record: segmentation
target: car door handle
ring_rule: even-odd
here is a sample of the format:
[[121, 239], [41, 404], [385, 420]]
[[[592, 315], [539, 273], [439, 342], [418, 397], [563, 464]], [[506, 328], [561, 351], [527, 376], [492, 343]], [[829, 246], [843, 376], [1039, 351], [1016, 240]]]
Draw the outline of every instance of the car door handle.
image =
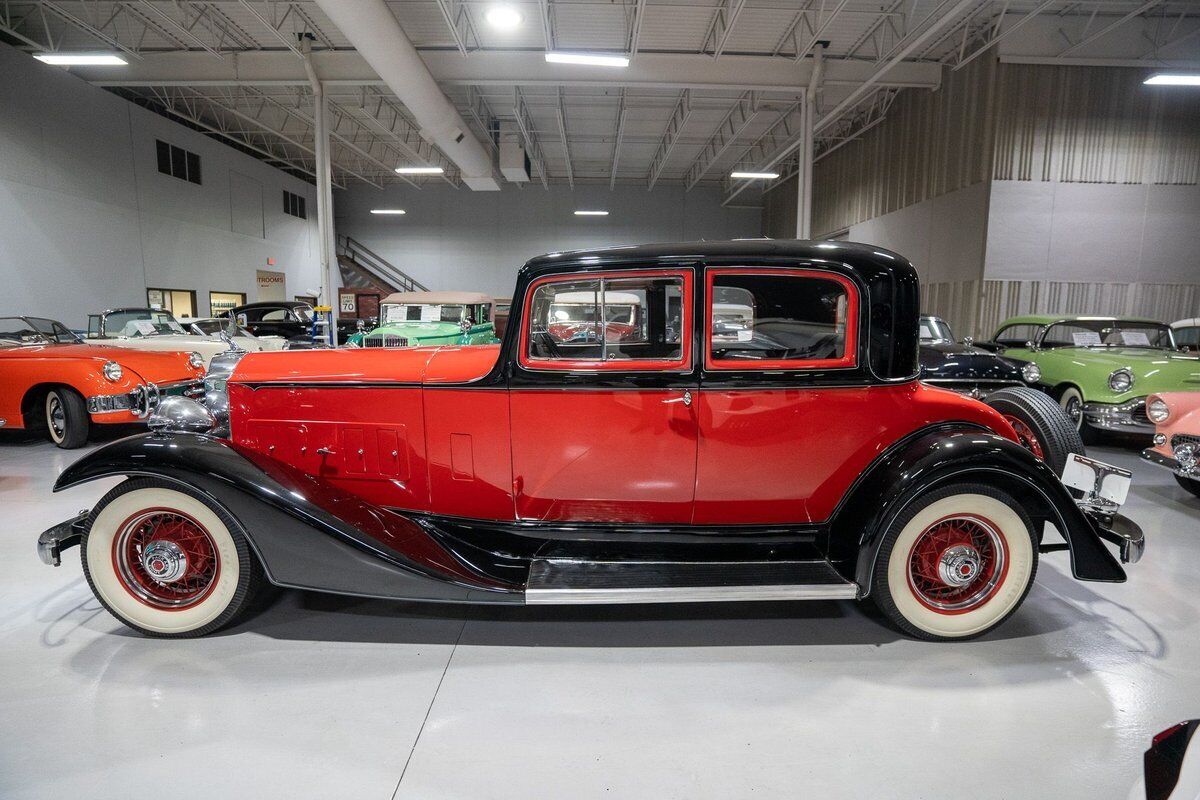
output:
[[682, 403], [686, 406], [690, 406], [692, 402], [692, 396], [689, 389], [685, 391], [681, 397], [664, 400], [662, 402], [665, 404], [669, 404]]

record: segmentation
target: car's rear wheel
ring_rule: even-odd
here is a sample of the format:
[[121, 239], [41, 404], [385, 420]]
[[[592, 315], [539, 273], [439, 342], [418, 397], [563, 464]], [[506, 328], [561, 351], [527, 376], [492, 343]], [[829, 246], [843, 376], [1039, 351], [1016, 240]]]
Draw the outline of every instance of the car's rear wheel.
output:
[[995, 392], [987, 397], [985, 402], [1001, 413], [1014, 429], [1022, 445], [1044, 461], [1057, 474], [1061, 475], [1071, 452], [1086, 455], [1084, 444], [1074, 423], [1059, 405], [1042, 392], [1028, 387], [1016, 387]]
[[883, 538], [874, 568], [871, 595], [876, 604], [901, 631], [918, 638], [930, 640], [964, 639], [982, 635], [1004, 621], [1019, 607], [1033, 583], [1037, 565], [1037, 544], [1033, 525], [1022, 507], [1008, 494], [982, 484], [956, 483], [917, 498], [891, 523]]
[[216, 630], [233, 621], [249, 605], [264, 580], [262, 570], [239, 526], [226, 511], [195, 494], [152, 479], [128, 480], [110, 491], [91, 512], [81, 543], [83, 569], [92, 591], [110, 613], [132, 628], [150, 636], [179, 638], [200, 636]]
[[69, 388], [57, 387], [47, 392], [44, 402], [44, 416], [49, 437], [60, 449], [76, 449], [86, 444], [91, 422], [83, 397], [77, 392]]
[[1087, 423], [1083, 410], [1084, 400], [1081, 391], [1073, 386], [1066, 386], [1059, 395], [1059, 405], [1075, 427], [1083, 444], [1096, 444], [1099, 437], [1099, 432]]
[[1184, 489], [1196, 497], [1200, 497], [1200, 480], [1184, 477], [1179, 475], [1175, 475], [1176, 482]]

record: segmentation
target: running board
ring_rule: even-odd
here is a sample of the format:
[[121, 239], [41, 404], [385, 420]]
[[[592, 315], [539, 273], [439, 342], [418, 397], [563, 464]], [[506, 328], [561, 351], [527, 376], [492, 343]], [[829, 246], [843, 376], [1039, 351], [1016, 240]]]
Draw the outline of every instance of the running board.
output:
[[539, 559], [532, 563], [524, 598], [527, 604], [594, 604], [847, 599], [858, 598], [858, 585], [844, 579], [825, 561], [693, 562], [636, 561], [586, 561], [571, 559]]

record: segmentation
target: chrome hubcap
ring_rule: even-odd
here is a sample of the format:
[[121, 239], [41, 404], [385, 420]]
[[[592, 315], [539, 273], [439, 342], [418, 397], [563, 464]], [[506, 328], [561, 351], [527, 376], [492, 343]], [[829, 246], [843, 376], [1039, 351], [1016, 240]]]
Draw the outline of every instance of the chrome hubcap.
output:
[[50, 423], [55, 433], [61, 435], [65, 429], [65, 413], [60, 401], [57, 397], [51, 397], [49, 404], [49, 411]]
[[947, 586], [958, 587], [968, 585], [978, 576], [982, 562], [980, 554], [974, 547], [965, 544], [952, 546], [944, 551], [939, 560], [937, 569], [939, 577]]
[[187, 557], [182, 548], [173, 541], [156, 540], [151, 542], [146, 546], [141, 555], [141, 565], [153, 580], [162, 583], [171, 583], [179, 580], [186, 574], [188, 567]]

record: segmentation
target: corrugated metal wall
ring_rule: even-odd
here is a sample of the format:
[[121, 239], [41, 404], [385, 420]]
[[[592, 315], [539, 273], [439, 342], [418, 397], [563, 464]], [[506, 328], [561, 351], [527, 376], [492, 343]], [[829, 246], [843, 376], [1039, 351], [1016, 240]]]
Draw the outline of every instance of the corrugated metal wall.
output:
[[942, 87], [936, 91], [909, 90], [899, 94], [882, 123], [817, 163], [814, 170], [814, 231], [825, 234], [988, 179], [991, 170], [993, 81], [996, 64], [992, 59], [979, 59], [957, 74], [946, 70]]
[[1096, 183], [1196, 184], [1200, 174], [1200, 104], [1194, 92], [1172, 87], [1144, 87], [1145, 69], [1092, 68], [1005, 64], [998, 69], [996, 81], [996, 133], [993, 177], [998, 180], [1017, 180]]
[[1136, 283], [1094, 283], [1047, 281], [985, 280], [983, 285], [977, 336], [988, 337], [996, 331], [1000, 323], [1011, 316], [1040, 313], [1070, 315], [1122, 315], [1147, 317], [1168, 322], [1200, 315], [1200, 285]]

